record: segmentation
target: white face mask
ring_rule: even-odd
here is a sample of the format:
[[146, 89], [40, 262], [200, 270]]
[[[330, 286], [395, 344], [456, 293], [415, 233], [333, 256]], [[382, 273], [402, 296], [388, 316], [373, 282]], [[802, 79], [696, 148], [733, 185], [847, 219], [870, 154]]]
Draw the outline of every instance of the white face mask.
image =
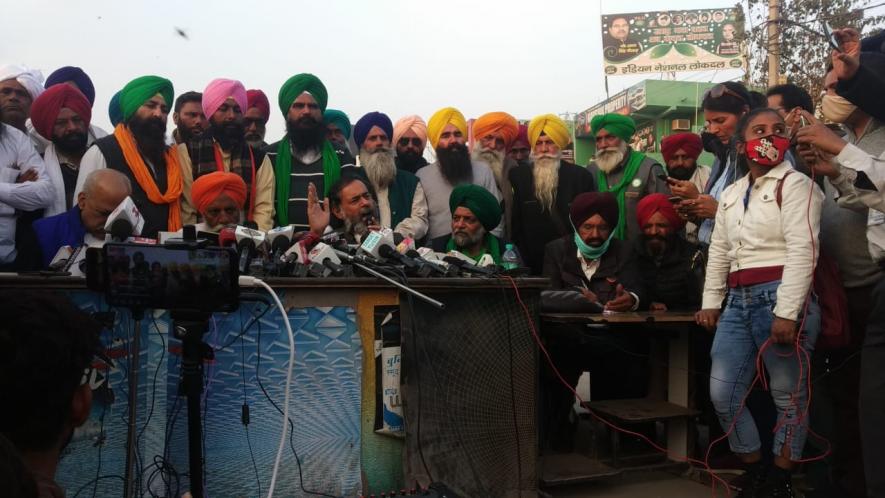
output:
[[825, 118], [836, 123], [844, 123], [857, 108], [856, 106], [842, 96], [828, 94], [823, 96], [821, 106], [821, 110]]

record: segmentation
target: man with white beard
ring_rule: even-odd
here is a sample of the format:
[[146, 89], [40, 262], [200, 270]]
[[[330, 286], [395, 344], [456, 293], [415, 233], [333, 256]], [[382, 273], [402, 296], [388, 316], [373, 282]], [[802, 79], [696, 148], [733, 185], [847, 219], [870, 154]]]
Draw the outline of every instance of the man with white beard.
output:
[[394, 150], [391, 145], [390, 138], [393, 133], [393, 124], [388, 116], [379, 112], [370, 112], [358, 120], [353, 129], [353, 138], [359, 150], [359, 163], [377, 196], [381, 227], [391, 227], [403, 236], [417, 240], [423, 238], [427, 231], [428, 225], [427, 204], [422, 186], [415, 175], [396, 167]]
[[512, 209], [512, 190], [509, 179], [509, 171], [518, 165], [515, 161], [507, 157], [507, 153], [518, 134], [519, 128], [517, 120], [509, 114], [502, 112], [491, 112], [481, 116], [474, 121], [472, 127], [473, 141], [472, 160], [485, 162], [494, 173], [496, 184], [503, 198], [505, 229], [505, 239], [510, 240], [512, 233], [511, 229]]
[[619, 224], [614, 230], [615, 237], [622, 240], [633, 240], [641, 234], [636, 215], [636, 207], [640, 199], [646, 195], [653, 193], [671, 194], [664, 169], [656, 160], [632, 149], [627, 144], [635, 132], [636, 127], [632, 117], [611, 113], [595, 116], [591, 121], [591, 132], [596, 140], [596, 150], [595, 159], [588, 167], [596, 180], [597, 187], [600, 192], [611, 192], [617, 198], [619, 210]]
[[512, 241], [521, 249], [524, 261], [534, 275], [540, 275], [542, 271], [545, 245], [553, 240], [574, 232], [569, 222], [569, 205], [578, 194], [595, 190], [594, 179], [587, 169], [562, 160], [560, 151], [571, 142], [571, 134], [565, 123], [555, 115], [548, 114], [534, 117], [528, 127], [528, 140], [532, 147], [533, 166], [512, 168], [509, 177], [513, 192]]

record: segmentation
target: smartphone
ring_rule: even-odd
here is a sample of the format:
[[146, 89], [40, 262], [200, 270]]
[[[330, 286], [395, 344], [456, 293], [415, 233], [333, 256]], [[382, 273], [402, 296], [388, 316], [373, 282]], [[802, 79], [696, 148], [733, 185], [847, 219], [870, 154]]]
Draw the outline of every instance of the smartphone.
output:
[[823, 30], [823, 34], [831, 48], [839, 52], [843, 52], [842, 51], [839, 41], [835, 36], [831, 28], [825, 20], [822, 20], [821, 22]]
[[663, 181], [667, 182], [669, 178], [669, 176], [665, 174], [658, 174], [657, 177]]
[[238, 258], [233, 248], [172, 246], [116, 243], [106, 243], [103, 248], [103, 262], [101, 270], [107, 304], [132, 308], [190, 310], [203, 312], [230, 311], [237, 309], [239, 300], [238, 267]]
[[676, 204], [682, 201], [683, 199], [680, 197], [676, 196], [672, 196], [668, 198], [668, 199], [670, 203]]

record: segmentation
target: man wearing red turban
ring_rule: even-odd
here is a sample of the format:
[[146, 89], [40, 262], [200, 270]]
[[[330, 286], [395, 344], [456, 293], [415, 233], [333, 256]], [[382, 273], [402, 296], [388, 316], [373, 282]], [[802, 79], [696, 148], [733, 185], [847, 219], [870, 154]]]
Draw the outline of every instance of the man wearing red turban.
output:
[[704, 265], [703, 258], [697, 257], [698, 249], [696, 245], [683, 239], [680, 235], [685, 223], [666, 194], [654, 193], [642, 198], [637, 205], [637, 221], [642, 234], [634, 243], [634, 251], [650, 302], [649, 306], [652, 311], [663, 311], [672, 310], [695, 311], [700, 305]]
[[239, 174], [217, 171], [202, 176], [195, 180], [191, 188], [191, 196], [194, 206], [204, 220], [201, 224], [197, 224], [197, 231], [218, 232], [224, 225], [239, 224], [247, 196], [246, 184]]
[[269, 119], [270, 113], [270, 107], [268, 99], [266, 95], [262, 90], [256, 89], [251, 89], [246, 91], [247, 99], [247, 108], [244, 115], [245, 137], [246, 140], [252, 148], [261, 149], [268, 145], [265, 141], [266, 125]]
[[[703, 144], [699, 135], [691, 133], [678, 133], [663, 138], [661, 142], [661, 151], [666, 163], [669, 178], [668, 182], [674, 195], [685, 199], [696, 199], [700, 193], [704, 192], [711, 171], [709, 167], [697, 164], [697, 160], [703, 149]], [[698, 226], [689, 222], [686, 226], [686, 239], [696, 243]]]
[[528, 138], [528, 126], [522, 123], [519, 127], [518, 134], [512, 143], [508, 152], [508, 158], [512, 159], [520, 166], [526, 166], [531, 164], [530, 157], [531, 147]]
[[56, 85], [51, 87], [35, 99], [31, 107], [31, 122], [36, 132], [51, 141], [44, 151], [44, 161], [49, 178], [53, 185], [55, 192], [52, 202], [45, 212], [45, 216], [53, 216], [67, 211], [74, 201], [74, 192], [78, 177], [80, 162], [88, 147], [89, 132], [91, 117], [91, 104], [85, 95], [72, 85]]

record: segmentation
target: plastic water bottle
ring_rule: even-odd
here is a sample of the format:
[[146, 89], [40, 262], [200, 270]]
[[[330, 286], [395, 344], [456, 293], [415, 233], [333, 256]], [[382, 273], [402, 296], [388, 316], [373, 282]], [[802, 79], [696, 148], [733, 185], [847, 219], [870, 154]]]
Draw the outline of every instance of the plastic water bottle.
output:
[[517, 251], [512, 244], [508, 243], [505, 247], [505, 251], [502, 256], [502, 261], [501, 265], [505, 270], [509, 270], [519, 268], [521, 264], [520, 258]]

